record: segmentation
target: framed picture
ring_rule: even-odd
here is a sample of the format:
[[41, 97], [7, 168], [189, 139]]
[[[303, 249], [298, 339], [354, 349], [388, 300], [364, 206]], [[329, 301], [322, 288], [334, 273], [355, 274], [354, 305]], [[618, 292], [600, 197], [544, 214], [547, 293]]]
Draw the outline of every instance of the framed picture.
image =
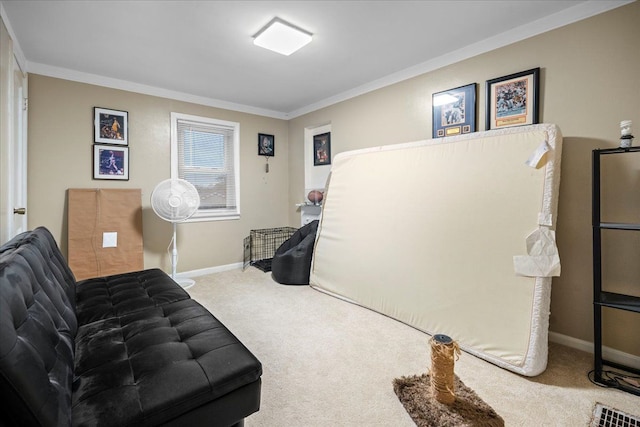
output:
[[129, 148], [116, 146], [94, 144], [93, 149], [93, 179], [120, 180], [129, 180]]
[[275, 140], [274, 135], [271, 135], [259, 133], [258, 136], [258, 155], [267, 156], [275, 156]]
[[477, 87], [476, 82], [468, 85], [445, 91], [433, 94], [432, 98], [433, 120], [433, 138], [457, 135], [476, 131], [476, 95]]
[[331, 132], [315, 135], [313, 137], [313, 146], [314, 166], [329, 165], [331, 164]]
[[101, 143], [123, 145], [128, 145], [128, 112], [94, 107], [94, 143]]
[[486, 81], [486, 130], [508, 127], [535, 124], [539, 123], [539, 81], [540, 67]]

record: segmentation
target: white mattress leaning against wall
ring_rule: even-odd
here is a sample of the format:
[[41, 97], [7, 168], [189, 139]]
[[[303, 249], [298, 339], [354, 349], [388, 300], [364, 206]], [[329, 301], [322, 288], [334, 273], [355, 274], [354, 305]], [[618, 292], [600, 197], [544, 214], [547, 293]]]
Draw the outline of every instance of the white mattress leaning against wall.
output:
[[451, 336], [466, 351], [519, 374], [533, 376], [545, 371], [547, 360], [551, 276], [560, 274], [554, 234], [559, 186], [562, 137], [556, 124], [540, 124], [469, 134], [461, 136], [378, 147], [341, 153], [334, 159], [315, 246], [310, 281], [315, 288], [388, 315], [430, 334], [442, 333]]

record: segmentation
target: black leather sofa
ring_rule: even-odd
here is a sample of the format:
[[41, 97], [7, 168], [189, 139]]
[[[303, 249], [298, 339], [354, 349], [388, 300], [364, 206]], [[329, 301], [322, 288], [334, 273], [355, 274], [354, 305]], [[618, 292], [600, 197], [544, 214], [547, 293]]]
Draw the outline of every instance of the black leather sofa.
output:
[[259, 410], [262, 367], [259, 361], [228, 329], [161, 270], [153, 269], [77, 282], [49, 231], [42, 227], [18, 236], [0, 248], [0, 426], [200, 426], [222, 426], [243, 425], [244, 418]]

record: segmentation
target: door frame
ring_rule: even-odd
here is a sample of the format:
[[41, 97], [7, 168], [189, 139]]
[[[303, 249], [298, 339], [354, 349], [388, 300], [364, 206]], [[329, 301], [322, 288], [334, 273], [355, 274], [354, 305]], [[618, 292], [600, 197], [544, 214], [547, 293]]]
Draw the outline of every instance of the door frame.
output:
[[24, 208], [26, 212], [27, 194], [27, 91], [28, 80], [27, 75], [18, 55], [15, 54], [13, 40], [3, 18], [0, 22], [0, 194], [0, 244], [4, 243], [20, 232], [26, 231], [28, 222], [26, 213], [24, 215], [14, 213], [16, 209]]

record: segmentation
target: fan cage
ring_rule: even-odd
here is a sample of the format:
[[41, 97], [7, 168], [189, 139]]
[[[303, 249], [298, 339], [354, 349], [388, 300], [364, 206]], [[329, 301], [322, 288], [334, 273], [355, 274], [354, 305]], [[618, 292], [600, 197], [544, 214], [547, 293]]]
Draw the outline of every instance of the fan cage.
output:
[[[195, 186], [186, 180], [180, 179], [168, 179], [159, 183], [151, 194], [151, 202], [154, 212], [161, 218], [170, 222], [181, 222], [193, 216], [198, 210], [200, 203], [200, 197], [198, 191]], [[175, 202], [180, 204], [174, 206], [170, 205]]]

